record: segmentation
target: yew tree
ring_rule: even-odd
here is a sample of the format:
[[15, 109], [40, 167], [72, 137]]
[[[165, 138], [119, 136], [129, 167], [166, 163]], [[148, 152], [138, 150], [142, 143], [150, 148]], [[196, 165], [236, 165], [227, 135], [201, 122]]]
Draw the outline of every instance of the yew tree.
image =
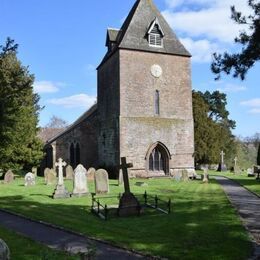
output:
[[33, 88], [34, 76], [29, 72], [28, 67], [23, 66], [17, 57], [17, 51], [18, 45], [14, 43], [14, 41], [8, 38], [4, 46], [0, 46], [0, 143], [0, 168], [6, 170], [10, 168], [14, 170], [22, 169], [26, 170], [38, 165], [43, 155], [41, 142], [37, 137], [38, 128], [37, 127], [40, 108], [39, 103], [39, 96], [33, 92]]

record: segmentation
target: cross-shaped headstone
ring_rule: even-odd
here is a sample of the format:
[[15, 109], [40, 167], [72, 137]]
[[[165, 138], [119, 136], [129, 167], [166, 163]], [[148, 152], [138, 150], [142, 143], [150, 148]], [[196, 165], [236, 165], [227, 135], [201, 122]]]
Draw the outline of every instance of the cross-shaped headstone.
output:
[[236, 156], [234, 159], [234, 167], [236, 167], [237, 166], [237, 162], [238, 158]]
[[130, 163], [127, 164], [126, 159], [125, 157], [121, 157], [121, 163], [120, 168], [122, 169], [124, 184], [125, 193], [130, 193], [130, 188], [128, 174], [128, 168], [132, 168], [134, 164]]
[[58, 185], [62, 185], [64, 184], [63, 175], [63, 166], [65, 167], [67, 165], [65, 161], [63, 162], [64, 161], [60, 158], [59, 157], [58, 162], [55, 163], [55, 166], [58, 167]]
[[220, 154], [221, 156], [221, 164], [224, 164], [224, 156], [225, 154], [222, 150]]

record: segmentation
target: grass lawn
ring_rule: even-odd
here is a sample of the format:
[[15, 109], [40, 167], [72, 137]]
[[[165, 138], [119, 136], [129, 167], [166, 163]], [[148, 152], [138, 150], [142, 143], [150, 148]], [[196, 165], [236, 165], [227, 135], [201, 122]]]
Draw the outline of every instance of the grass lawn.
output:
[[[54, 186], [45, 186], [43, 178], [38, 177], [36, 187], [23, 187], [23, 179], [17, 179], [14, 183], [7, 185], [0, 184], [0, 203], [1, 207], [30, 217], [52, 223], [97, 238], [109, 241], [115, 244], [140, 251], [148, 254], [175, 259], [247, 259], [251, 252], [251, 243], [235, 211], [230, 205], [224, 193], [218, 184], [212, 179], [209, 184], [202, 184], [201, 181], [179, 182], [168, 179], [155, 179], [145, 180], [149, 187], [139, 187], [135, 185], [136, 180], [131, 180], [131, 191], [137, 194], [142, 194], [146, 189], [149, 194], [157, 194], [160, 198], [167, 199], [171, 198], [173, 203], [172, 213], [168, 215], [156, 212], [145, 213], [142, 217], [112, 218], [107, 221], [103, 221], [90, 213], [91, 201], [90, 197], [53, 200], [50, 196], [54, 190]], [[115, 195], [123, 191], [123, 187], [118, 187], [116, 181], [110, 180], [110, 193]], [[66, 181], [66, 187], [72, 192], [72, 182]], [[94, 184], [89, 182], [90, 191], [94, 192]], [[116, 204], [116, 200], [111, 199], [109, 203]]]
[[260, 197], [260, 180], [256, 180], [256, 177], [249, 177], [248, 178], [247, 173], [235, 174], [231, 172], [222, 172], [210, 171], [209, 173], [211, 174], [225, 176], [236, 181], [246, 188], [259, 195]]
[[73, 257], [66, 254], [65, 253], [52, 250], [42, 245], [22, 236], [18, 235], [17, 234], [6, 229], [1, 226], [0, 227], [0, 238], [1, 238], [7, 243], [10, 250], [10, 255], [11, 259], [18, 260], [44, 260], [42, 259], [61, 260], [59, 259], [68, 260], [79, 259], [79, 257]]

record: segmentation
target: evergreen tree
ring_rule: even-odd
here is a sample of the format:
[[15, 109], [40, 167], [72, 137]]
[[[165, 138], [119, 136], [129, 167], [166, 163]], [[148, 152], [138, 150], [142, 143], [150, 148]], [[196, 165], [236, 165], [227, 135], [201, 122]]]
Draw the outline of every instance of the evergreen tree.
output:
[[208, 91], [204, 93], [200, 92], [193, 91], [193, 111], [194, 117], [195, 151], [195, 162], [200, 164], [207, 163], [218, 163], [220, 158], [220, 151], [224, 150], [226, 157], [225, 161], [231, 163], [232, 157], [235, 153], [236, 148], [234, 144], [234, 138], [230, 130], [235, 126], [235, 121], [229, 120], [228, 115], [230, 114], [226, 109], [226, 98], [225, 94], [218, 92], [213, 92], [212, 94]]
[[247, 72], [260, 58], [260, 46], [259, 42], [260, 36], [260, 2], [255, 0], [248, 0], [248, 6], [252, 9], [252, 13], [246, 17], [242, 15], [242, 13], [236, 10], [234, 6], [231, 7], [231, 17], [237, 24], [244, 25], [248, 26], [249, 32], [241, 31], [239, 37], [235, 38], [235, 42], [239, 44], [243, 47], [240, 53], [230, 54], [226, 52], [223, 55], [214, 53], [213, 55], [214, 59], [211, 65], [212, 72], [217, 75], [216, 79], [219, 79], [222, 72], [229, 74], [233, 71], [233, 77], [240, 77], [243, 81]]
[[40, 141], [37, 137], [37, 130], [38, 117], [40, 108], [38, 104], [39, 96], [33, 93], [33, 83], [34, 79], [33, 75], [29, 73], [28, 68], [23, 66], [17, 57], [17, 49], [18, 45], [13, 43], [15, 42], [8, 38], [5, 46], [0, 46], [0, 128], [0, 139], [1, 143], [0, 150], [0, 168], [6, 170], [10, 168], [15, 170], [24, 168], [25, 169], [29, 169], [39, 163], [43, 155], [42, 150], [42, 145]]

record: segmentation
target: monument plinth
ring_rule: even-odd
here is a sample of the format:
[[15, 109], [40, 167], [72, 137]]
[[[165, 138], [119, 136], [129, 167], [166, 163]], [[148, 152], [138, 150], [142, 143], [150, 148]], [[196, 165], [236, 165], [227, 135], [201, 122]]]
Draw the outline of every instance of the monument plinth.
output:
[[128, 164], [126, 163], [126, 159], [127, 158], [123, 157], [121, 159], [121, 164], [120, 168], [122, 169], [124, 183], [124, 187], [125, 191], [119, 201], [118, 215], [121, 216], [125, 217], [126, 216], [139, 215], [141, 210], [141, 207], [139, 202], [132, 192], [130, 192], [130, 188], [128, 174], [128, 168], [132, 168], [133, 166], [132, 164]]

